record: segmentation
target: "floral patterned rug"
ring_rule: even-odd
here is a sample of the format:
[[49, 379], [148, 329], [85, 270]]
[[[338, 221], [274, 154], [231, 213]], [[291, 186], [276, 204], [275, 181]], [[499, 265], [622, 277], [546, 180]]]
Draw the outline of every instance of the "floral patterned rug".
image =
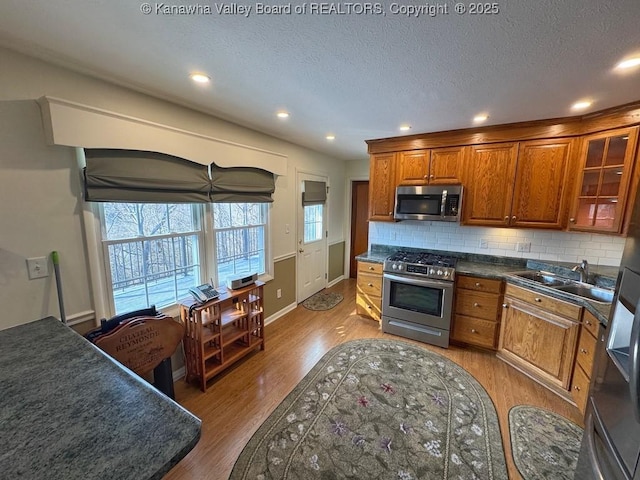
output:
[[302, 303], [304, 307], [310, 310], [327, 310], [331, 309], [343, 300], [343, 295], [333, 292], [326, 293], [324, 292], [319, 292], [310, 297]]
[[321, 359], [257, 430], [236, 461], [230, 479], [270, 480], [275, 479], [412, 479], [507, 480], [507, 475], [503, 447], [495, 408], [483, 387], [466, 371], [446, 358], [415, 345], [393, 340], [370, 339], [347, 342], [332, 349]]
[[573, 480], [581, 443], [583, 429], [565, 418], [553, 412], [532, 406], [520, 405], [512, 408], [509, 412], [509, 425], [514, 463], [525, 480], [549, 479], [558, 480]]

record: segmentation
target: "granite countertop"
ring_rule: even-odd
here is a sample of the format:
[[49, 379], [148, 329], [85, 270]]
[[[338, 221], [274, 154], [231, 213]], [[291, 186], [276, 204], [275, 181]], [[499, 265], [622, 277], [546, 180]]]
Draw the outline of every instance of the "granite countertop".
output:
[[200, 437], [201, 421], [155, 388], [113, 360], [71, 329], [51, 316], [31, 323], [0, 331], [0, 383], [2, 394], [0, 401], [0, 477], [15, 479], [119, 479], [160, 479], [196, 445]]
[[[527, 270], [544, 270], [577, 280], [579, 275], [572, 271], [573, 264], [564, 262], [556, 262], [484, 255], [411, 248], [398, 247], [383, 245], [372, 245], [370, 250], [356, 257], [357, 260], [375, 263], [383, 263], [385, 259], [399, 249], [421, 251], [457, 257], [456, 270], [456, 275], [465, 274], [486, 278], [501, 279], [509, 283], [524, 287], [556, 298], [574, 303], [582, 306], [595, 315], [602, 324], [607, 325], [611, 304], [596, 302], [547, 287], [536, 282], [511, 276], [510, 273]], [[590, 279], [595, 285], [614, 289], [618, 272], [618, 267], [592, 265]]]

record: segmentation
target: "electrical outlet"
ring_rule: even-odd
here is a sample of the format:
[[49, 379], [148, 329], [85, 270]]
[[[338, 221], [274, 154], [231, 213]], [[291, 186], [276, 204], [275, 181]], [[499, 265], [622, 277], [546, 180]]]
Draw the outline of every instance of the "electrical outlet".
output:
[[486, 249], [488, 248], [488, 240], [486, 239], [480, 239], [479, 246], [479, 248]]
[[49, 275], [48, 264], [47, 257], [36, 257], [32, 258], [28, 258], [27, 261], [28, 273], [29, 279], [34, 279], [48, 277]]
[[276, 292], [276, 296], [277, 298], [281, 298], [282, 296], [282, 291], [281, 289], [277, 289]]
[[529, 242], [518, 242], [517, 245], [517, 251], [520, 252], [530, 252], [531, 250], [531, 243]]

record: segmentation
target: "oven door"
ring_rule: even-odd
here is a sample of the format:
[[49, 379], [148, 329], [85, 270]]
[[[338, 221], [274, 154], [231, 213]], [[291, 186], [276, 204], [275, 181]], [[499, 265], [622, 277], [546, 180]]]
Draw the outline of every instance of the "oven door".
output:
[[421, 279], [416, 277], [388, 274], [383, 274], [383, 291], [382, 312], [384, 316], [446, 330], [450, 330], [453, 294], [453, 283], [444, 281]]

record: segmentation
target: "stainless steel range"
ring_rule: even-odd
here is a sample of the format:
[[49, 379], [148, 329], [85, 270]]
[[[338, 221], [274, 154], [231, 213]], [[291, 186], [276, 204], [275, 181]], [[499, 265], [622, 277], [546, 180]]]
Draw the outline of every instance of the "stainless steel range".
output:
[[385, 260], [383, 268], [382, 331], [442, 347], [448, 347], [452, 310], [456, 258], [448, 257], [420, 252], [399, 251]]

